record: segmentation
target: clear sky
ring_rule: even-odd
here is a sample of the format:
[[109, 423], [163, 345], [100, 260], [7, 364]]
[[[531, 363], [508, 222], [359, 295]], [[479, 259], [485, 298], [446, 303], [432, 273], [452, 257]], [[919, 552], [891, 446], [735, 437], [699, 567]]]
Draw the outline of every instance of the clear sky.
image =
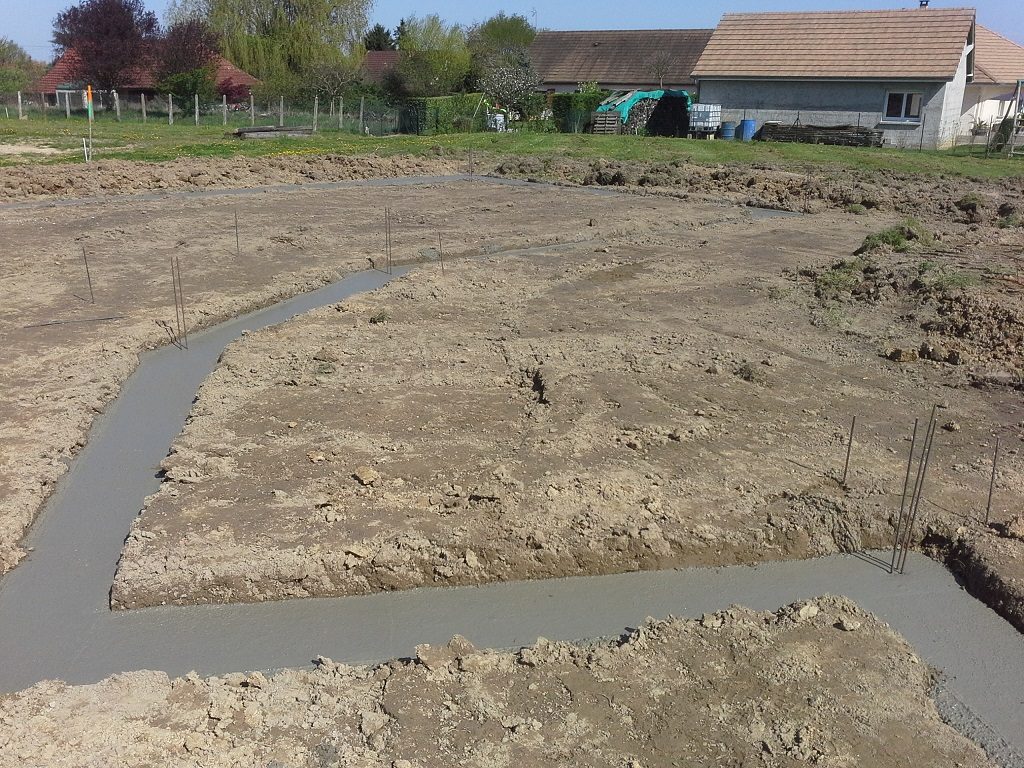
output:
[[[577, 0], [429, 0], [421, 2], [406, 0], [376, 0], [370, 18], [393, 28], [404, 15], [437, 13], [447, 20], [465, 24], [484, 19], [500, 10], [523, 14], [543, 28], [566, 29], [711, 28], [723, 12], [856, 9], [883, 9], [916, 6], [917, 0], [739, 0], [706, 0], [700, 3], [685, 3], [678, 0], [648, 0], [644, 2], [628, 3], [621, 0], [590, 0], [585, 4]], [[74, 0], [0, 0], [0, 36], [13, 38], [37, 59], [49, 59], [53, 55], [49, 42], [53, 17]], [[1024, 0], [977, 0], [973, 5], [977, 10], [980, 23], [1024, 45]], [[965, 7], [973, 3], [954, 0], [932, 0], [931, 7]], [[145, 0], [147, 6], [163, 15], [167, 0]]]

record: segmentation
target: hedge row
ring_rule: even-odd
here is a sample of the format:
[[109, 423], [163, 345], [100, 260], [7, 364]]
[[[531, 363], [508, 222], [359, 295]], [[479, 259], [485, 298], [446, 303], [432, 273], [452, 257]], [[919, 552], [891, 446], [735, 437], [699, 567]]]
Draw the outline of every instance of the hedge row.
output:
[[601, 103], [611, 94], [607, 91], [580, 93], [554, 93], [551, 98], [551, 107], [555, 123], [560, 131], [570, 133], [587, 131], [590, 126], [592, 114]]
[[419, 98], [410, 98], [403, 103], [399, 113], [399, 131], [404, 133], [431, 135], [485, 130], [486, 109], [481, 103], [481, 94], [469, 93], [441, 97]]

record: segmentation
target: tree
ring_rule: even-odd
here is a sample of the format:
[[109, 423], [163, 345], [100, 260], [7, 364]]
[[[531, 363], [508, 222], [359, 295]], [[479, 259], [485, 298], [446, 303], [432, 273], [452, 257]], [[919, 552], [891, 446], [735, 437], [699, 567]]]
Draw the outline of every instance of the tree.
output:
[[303, 78], [303, 86], [310, 96], [317, 95], [328, 98], [333, 100], [347, 93], [360, 81], [362, 59], [365, 53], [361, 50], [357, 50], [347, 56], [320, 62], [314, 65], [307, 70]]
[[154, 68], [159, 90], [170, 93], [183, 104], [197, 94], [201, 101], [209, 101], [215, 96], [215, 75], [219, 44], [218, 38], [203, 20], [196, 18], [186, 18], [172, 24], [156, 46], [156, 63]]
[[264, 81], [267, 95], [284, 94], [300, 88], [305, 74], [318, 63], [336, 60], [361, 46], [371, 0], [178, 0], [179, 6], [173, 11], [177, 14], [199, 14], [222, 39], [222, 52], [232, 62]]
[[507, 15], [502, 11], [489, 19], [471, 28], [468, 34], [468, 44], [474, 55], [486, 58], [496, 54], [529, 49], [536, 35], [536, 30], [524, 16], [517, 14]]
[[368, 31], [364, 37], [364, 46], [367, 51], [376, 51], [395, 50], [396, 44], [391, 32], [381, 24], [379, 22]]
[[113, 90], [126, 84], [134, 72], [151, 57], [152, 44], [158, 36], [159, 26], [155, 14], [146, 10], [141, 0], [83, 0], [59, 14], [54, 22], [53, 41], [60, 55], [72, 49], [77, 55], [73, 76], [104, 91]]
[[524, 50], [516, 54], [509, 54], [493, 57], [485, 67], [478, 81], [480, 89], [489, 97], [502, 107], [514, 110], [523, 115], [527, 115], [530, 97], [536, 92], [540, 79], [533, 67], [528, 55]]
[[447, 25], [438, 15], [429, 15], [421, 19], [415, 16], [402, 20], [399, 46], [403, 54], [395, 68], [390, 72], [385, 81], [385, 86], [394, 96], [439, 96], [465, 90], [471, 66], [471, 59], [464, 30], [458, 25]]
[[46, 67], [40, 62], [35, 62], [23, 48], [10, 39], [0, 37], [0, 93], [8, 93], [26, 89], [44, 73]]

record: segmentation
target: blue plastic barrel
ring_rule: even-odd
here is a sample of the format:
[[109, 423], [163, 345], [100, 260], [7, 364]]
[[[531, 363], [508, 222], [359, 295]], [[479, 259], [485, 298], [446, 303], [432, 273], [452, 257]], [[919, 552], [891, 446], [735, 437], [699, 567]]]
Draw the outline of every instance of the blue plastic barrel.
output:
[[721, 125], [721, 138], [723, 139], [730, 140], [735, 139], [736, 131], [736, 123], [732, 122], [723, 122]]
[[740, 139], [745, 142], [751, 142], [756, 132], [756, 127], [755, 120], [751, 119], [745, 119], [740, 122], [739, 129]]

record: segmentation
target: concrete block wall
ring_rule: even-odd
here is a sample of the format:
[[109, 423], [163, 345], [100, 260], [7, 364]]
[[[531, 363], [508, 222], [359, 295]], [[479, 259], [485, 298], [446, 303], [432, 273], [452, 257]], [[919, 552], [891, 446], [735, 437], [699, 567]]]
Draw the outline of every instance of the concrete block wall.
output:
[[[791, 125], [799, 118], [802, 124], [825, 126], [855, 125], [882, 130], [887, 145], [909, 148], [937, 148], [943, 143], [944, 131], [950, 131], [950, 106], [956, 97], [947, 100], [946, 90], [949, 84], [944, 82], [883, 82], [750, 80], [721, 80], [703, 79], [700, 84], [700, 102], [723, 105], [723, 120], [737, 122], [745, 117], [757, 121], [758, 126], [767, 121], [777, 121]], [[891, 123], [884, 120], [886, 94], [891, 91], [923, 93], [922, 123]], [[963, 90], [961, 86], [959, 97], [962, 103]], [[956, 111], [959, 120], [959, 102]]]

